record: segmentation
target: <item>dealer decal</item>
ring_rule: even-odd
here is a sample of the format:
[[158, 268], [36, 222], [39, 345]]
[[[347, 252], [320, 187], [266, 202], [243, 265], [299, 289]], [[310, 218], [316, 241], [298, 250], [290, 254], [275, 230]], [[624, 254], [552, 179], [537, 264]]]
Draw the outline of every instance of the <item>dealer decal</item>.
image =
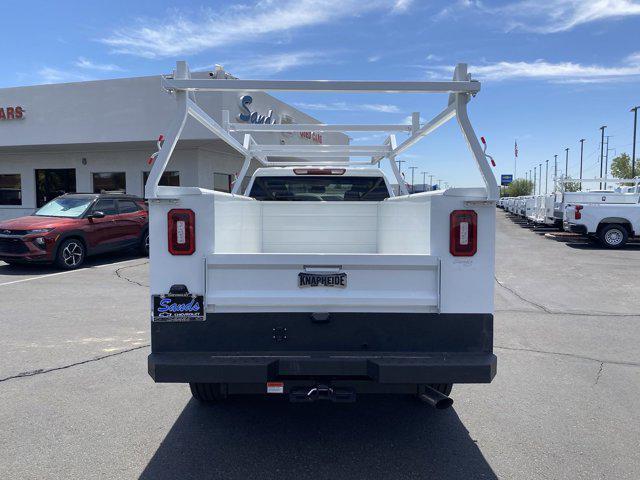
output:
[[174, 322], [201, 321], [205, 321], [204, 306], [204, 299], [202, 295], [153, 295], [153, 321], [158, 322]]

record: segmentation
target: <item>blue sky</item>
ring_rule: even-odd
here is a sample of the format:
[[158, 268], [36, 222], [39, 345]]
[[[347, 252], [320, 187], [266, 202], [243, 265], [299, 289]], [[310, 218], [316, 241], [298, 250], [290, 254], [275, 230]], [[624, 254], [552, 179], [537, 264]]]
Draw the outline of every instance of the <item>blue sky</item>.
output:
[[[426, 80], [450, 78], [452, 65], [466, 61], [474, 78], [482, 81], [482, 92], [469, 104], [470, 116], [478, 134], [486, 137], [497, 162], [496, 174], [513, 172], [513, 141], [519, 142], [518, 174], [558, 154], [560, 169], [564, 170], [564, 147], [570, 147], [569, 175], [578, 175], [579, 138], [585, 138], [585, 178], [599, 172], [599, 127], [607, 124], [612, 155], [631, 151], [633, 118], [629, 108], [640, 103], [640, 0], [514, 0], [510, 1], [328, 0], [262, 0], [191, 2], [169, 2], [158, 0], [93, 2], [4, 0], [1, 44], [2, 72], [0, 87], [168, 73], [177, 59], [186, 59], [192, 68], [206, 69], [217, 63], [241, 78]], [[279, 95], [315, 116], [329, 122], [395, 123], [404, 121], [413, 111], [420, 111], [423, 118], [429, 118], [444, 106], [444, 95]], [[426, 170], [455, 186], [480, 185], [480, 177], [454, 123], [424, 140], [404, 157], [404, 170], [413, 165], [418, 173]], [[358, 144], [379, 143], [383, 138], [354, 138]]]

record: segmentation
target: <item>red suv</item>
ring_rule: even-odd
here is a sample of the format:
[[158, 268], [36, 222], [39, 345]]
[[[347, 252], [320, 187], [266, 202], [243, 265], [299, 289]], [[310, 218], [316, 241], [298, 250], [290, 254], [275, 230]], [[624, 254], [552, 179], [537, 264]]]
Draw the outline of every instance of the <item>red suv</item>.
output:
[[63, 269], [75, 269], [82, 265], [88, 255], [134, 247], [138, 248], [143, 254], [148, 254], [149, 239], [148, 230], [148, 213], [146, 205], [141, 198], [122, 194], [65, 194], [50, 201], [31, 215], [0, 222], [0, 259], [10, 264], [32, 262], [54, 263]]

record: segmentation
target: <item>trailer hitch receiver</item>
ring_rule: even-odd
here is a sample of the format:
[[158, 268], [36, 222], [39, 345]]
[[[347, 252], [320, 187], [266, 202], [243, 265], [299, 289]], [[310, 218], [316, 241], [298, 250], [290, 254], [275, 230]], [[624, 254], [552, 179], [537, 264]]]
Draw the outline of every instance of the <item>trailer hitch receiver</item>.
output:
[[350, 403], [355, 402], [356, 398], [355, 390], [341, 388], [335, 388], [325, 385], [317, 385], [310, 388], [306, 387], [298, 388], [291, 390], [289, 398], [291, 402], [298, 403], [313, 402], [319, 400], [327, 400], [338, 403]]

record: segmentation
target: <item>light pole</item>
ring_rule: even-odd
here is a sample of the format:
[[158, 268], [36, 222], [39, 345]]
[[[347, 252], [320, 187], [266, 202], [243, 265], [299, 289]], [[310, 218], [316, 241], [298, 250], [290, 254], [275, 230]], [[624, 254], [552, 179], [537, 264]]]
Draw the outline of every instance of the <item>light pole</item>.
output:
[[568, 177], [568, 165], [569, 151], [569, 147], [568, 147], [566, 148], [565, 149], [566, 156], [565, 161], [565, 178]]
[[[601, 133], [601, 145], [600, 166], [600, 178], [602, 178], [603, 170], [604, 145], [604, 132], [607, 127], [604, 125], [604, 126], [600, 127]], [[602, 190], [602, 181], [600, 181], [600, 190]]]
[[[583, 172], [583, 150], [585, 139], [583, 138], [584, 139], [580, 139], [581, 148], [580, 153], [580, 172], [579, 176], [580, 180], [582, 180]], [[580, 182], [580, 190], [582, 190], [582, 186]]]
[[557, 155], [558, 154], [554, 155], [554, 191], [557, 191], [558, 188], [557, 183]]
[[414, 185], [415, 170], [418, 168], [414, 166], [409, 167], [412, 173], [411, 176], [412, 181], [411, 182], [411, 187], [412, 193], [415, 193], [415, 183]]
[[423, 191], [426, 191], [426, 176], [429, 172], [424, 171], [420, 173], [423, 175]]
[[533, 185], [533, 192], [531, 192], [535, 195], [536, 188], [537, 174], [537, 167], [534, 166], [533, 173], [534, 173], [533, 180], [534, 178]]
[[538, 188], [538, 192], [539, 196], [541, 194], [542, 178], [542, 171], [541, 167], [542, 165], [540, 162], [539, 167], [539, 173], [540, 179]]
[[432, 174], [429, 175], [430, 179], [430, 189], [429, 189], [430, 191], [433, 190], [433, 179], [434, 175]]
[[438, 189], [441, 189], [442, 185], [442, 179], [437, 179], [438, 185]]
[[402, 163], [406, 163], [406, 161], [405, 160], [397, 159], [396, 162], [397, 162], [400, 175], [402, 175]]
[[545, 176], [545, 195], [549, 194], [548, 193], [548, 167], [549, 159], [545, 160], [546, 165]]
[[636, 148], [636, 143], [637, 121], [637, 112], [639, 107], [640, 109], [640, 106], [636, 106], [631, 109], [631, 110], [634, 114], [633, 140], [632, 153], [632, 178], [635, 178], [635, 168]]

